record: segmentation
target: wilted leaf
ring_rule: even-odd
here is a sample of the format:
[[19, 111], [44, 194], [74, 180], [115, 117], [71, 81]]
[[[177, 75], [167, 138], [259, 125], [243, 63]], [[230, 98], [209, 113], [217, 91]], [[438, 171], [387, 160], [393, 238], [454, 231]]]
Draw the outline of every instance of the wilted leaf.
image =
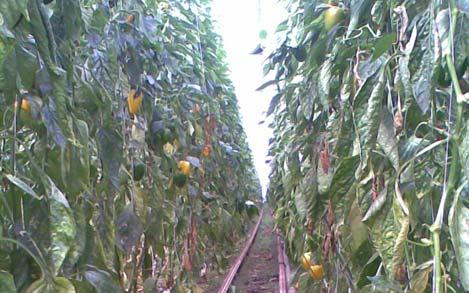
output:
[[389, 271], [390, 277], [395, 279], [399, 269], [402, 265], [404, 260], [405, 252], [405, 246], [407, 242], [407, 236], [409, 232], [409, 219], [402, 210], [400, 205], [396, 204], [396, 198], [393, 205], [393, 209], [394, 221], [396, 226], [399, 230], [393, 246], [393, 254]]
[[411, 282], [412, 293], [424, 293], [428, 285], [428, 282], [429, 276], [432, 271], [433, 267], [431, 262], [427, 267], [419, 269], [412, 277]]
[[190, 163], [192, 165], [197, 168], [201, 168], [200, 159], [192, 156], [187, 156], [186, 158]]
[[138, 218], [135, 214], [131, 205], [129, 203], [118, 217], [116, 221], [116, 229], [115, 227], [116, 235], [116, 243], [121, 249], [127, 253], [130, 253], [132, 249], [138, 242], [143, 231], [141, 224]]

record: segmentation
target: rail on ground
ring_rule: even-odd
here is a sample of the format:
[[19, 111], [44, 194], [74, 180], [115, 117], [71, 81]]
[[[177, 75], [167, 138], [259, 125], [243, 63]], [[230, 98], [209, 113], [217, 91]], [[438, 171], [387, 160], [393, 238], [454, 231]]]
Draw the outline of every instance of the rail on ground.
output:
[[[260, 224], [263, 218], [264, 211], [262, 210], [256, 223], [256, 224], [251, 232], [251, 234], [241, 252], [238, 256], [225, 277], [221, 286], [217, 293], [227, 293], [239, 269], [247, 255], [255, 239], [259, 229]], [[290, 270], [288, 259], [285, 253], [284, 246], [280, 233], [277, 230], [275, 235], [276, 241], [279, 275], [279, 293], [294, 293], [297, 291], [295, 289], [289, 286], [289, 282]]]

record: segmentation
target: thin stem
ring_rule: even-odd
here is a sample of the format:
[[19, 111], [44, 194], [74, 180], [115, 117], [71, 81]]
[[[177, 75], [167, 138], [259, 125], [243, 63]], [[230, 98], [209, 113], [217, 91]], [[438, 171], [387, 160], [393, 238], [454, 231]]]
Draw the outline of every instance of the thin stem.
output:
[[[441, 249], [440, 242], [440, 235], [443, 222], [444, 212], [446, 201], [449, 194], [452, 194], [456, 186], [458, 177], [459, 161], [459, 151], [458, 147], [460, 138], [460, 133], [462, 128], [463, 112], [462, 92], [456, 72], [452, 56], [454, 54], [447, 54], [445, 58], [451, 78], [453, 87], [457, 98], [456, 121], [452, 134], [450, 130], [451, 154], [451, 162], [448, 179], [443, 189], [443, 193], [440, 202], [436, 218], [431, 228], [432, 236], [433, 240], [434, 260], [433, 289], [433, 293], [442, 293]], [[457, 17], [457, 10], [453, 0], [450, 5], [451, 9], [451, 16], [450, 39], [453, 43], [453, 35]], [[450, 116], [449, 118], [449, 126], [451, 123]]]

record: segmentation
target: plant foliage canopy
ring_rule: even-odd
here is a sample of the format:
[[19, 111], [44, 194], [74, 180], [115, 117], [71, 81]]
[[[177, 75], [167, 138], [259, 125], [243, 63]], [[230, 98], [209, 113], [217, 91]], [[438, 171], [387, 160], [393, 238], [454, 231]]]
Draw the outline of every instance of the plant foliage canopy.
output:
[[200, 290], [196, 283], [207, 265], [223, 268], [234, 243], [244, 232], [256, 209], [251, 203], [260, 201], [260, 188], [241, 123], [233, 87], [229, 80], [220, 38], [213, 29], [207, 1], [108, 0], [30, 0], [2, 1], [0, 6], [0, 169], [2, 180], [0, 190], [0, 292], [125, 292], [166, 290]]
[[322, 1], [286, 0], [290, 17], [276, 29], [282, 42], [265, 63], [265, 72], [271, 72], [275, 78], [264, 85], [277, 87], [277, 94], [272, 98], [268, 113], [274, 117], [272, 125], [274, 133], [270, 146], [272, 166], [268, 196], [275, 211], [277, 225], [284, 235], [290, 259], [298, 263], [305, 252], [308, 259], [304, 262], [324, 266], [324, 278], [311, 278], [308, 271], [299, 270], [294, 281], [302, 292], [390, 292], [463, 292], [469, 290], [469, 233], [468, 90], [468, 1], [377, 1], [365, 0]]

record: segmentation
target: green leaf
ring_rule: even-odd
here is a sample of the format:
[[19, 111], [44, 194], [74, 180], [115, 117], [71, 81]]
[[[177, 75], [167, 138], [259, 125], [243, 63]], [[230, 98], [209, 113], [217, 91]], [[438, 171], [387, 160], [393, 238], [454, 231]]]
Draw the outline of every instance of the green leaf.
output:
[[49, 100], [49, 103], [43, 107], [42, 117], [45, 125], [47, 129], [48, 133], [54, 140], [57, 145], [63, 150], [66, 148], [67, 140], [63, 133], [62, 129], [59, 124], [59, 119], [57, 115], [56, 105], [53, 100]]
[[316, 171], [317, 166], [312, 166], [303, 178], [298, 191], [294, 192], [293, 195], [296, 209], [301, 219], [303, 220], [312, 215], [312, 209], [318, 201], [317, 170]]
[[70, 160], [70, 168], [68, 176], [70, 185], [68, 193], [75, 196], [76, 195], [87, 189], [90, 183], [90, 151], [89, 144], [90, 142], [88, 124], [82, 120], [74, 120], [74, 131], [76, 135], [78, 145], [69, 145], [68, 153]]
[[80, 36], [82, 23], [80, 1], [78, 0], [69, 0], [67, 1], [60, 1], [60, 7], [56, 7], [61, 10], [60, 13], [61, 19], [64, 21], [60, 24], [65, 27], [65, 38], [71, 41], [79, 40]]
[[343, 158], [339, 163], [332, 180], [331, 185], [329, 192], [329, 197], [333, 199], [333, 202], [337, 201], [348, 193], [355, 180], [355, 172], [358, 167], [360, 163], [360, 158], [357, 154], [356, 156], [348, 157]]
[[0, 271], [0, 292], [17, 292], [15, 284], [13, 277], [10, 273], [4, 271]]
[[[422, 55], [420, 59], [417, 59], [419, 63], [417, 70], [412, 77], [413, 84], [412, 85], [412, 89], [415, 100], [423, 113], [425, 113], [429, 110], [430, 104], [434, 90], [434, 86], [432, 80], [436, 67], [435, 63], [439, 64], [439, 56], [435, 56], [435, 50], [429, 50], [426, 48], [435, 47], [437, 36], [433, 34], [429, 34], [419, 33], [419, 37], [417, 41], [417, 47], [415, 51], [420, 51]], [[434, 24], [430, 22], [429, 24], [422, 28], [422, 30], [432, 30]]]
[[260, 91], [270, 86], [278, 83], [278, 80], [271, 80], [266, 82], [256, 89], [256, 91]]
[[459, 276], [461, 283], [465, 290], [469, 290], [469, 213], [469, 208], [463, 204], [463, 199], [465, 196], [467, 201], [468, 188], [469, 184], [466, 180], [456, 191], [454, 200], [448, 216], [448, 225], [450, 230], [451, 238], [455, 250], [455, 254], [459, 270]]
[[26, 289], [26, 293], [48, 293], [52, 292], [61, 293], [76, 293], [75, 288], [71, 282], [67, 279], [62, 277], [55, 277], [52, 283], [47, 282], [46, 280], [42, 278], [38, 280], [33, 283]]
[[49, 249], [49, 255], [52, 268], [52, 272], [56, 275], [59, 271], [66, 256], [75, 239], [76, 233], [76, 226], [72, 211], [66, 198], [62, 192], [61, 192], [50, 179], [50, 185], [51, 185], [48, 197], [50, 216], [50, 233], [51, 243]]
[[259, 33], [259, 37], [261, 40], [265, 40], [267, 37], [267, 31], [265, 30], [261, 30]]
[[41, 198], [29, 185], [19, 178], [10, 174], [6, 174], [5, 177], [11, 182], [17, 186], [21, 189], [26, 193], [30, 195], [39, 200], [41, 200]]
[[90, 26], [95, 30], [99, 32], [103, 30], [106, 25], [108, 21], [107, 12], [106, 14], [105, 6], [103, 5], [99, 5], [98, 8], [93, 11], [93, 14], [91, 20]]
[[467, 13], [469, 13], [469, 0], [457, 0], [457, 5], [458, 9], [459, 9], [464, 12]]
[[285, 31], [289, 28], [288, 23], [287, 21], [284, 21], [278, 25], [275, 32], [277, 33], [280, 32]]
[[370, 281], [373, 286], [373, 291], [380, 292], [398, 292], [402, 292], [402, 291], [398, 283], [394, 281], [391, 281], [383, 276], [377, 275], [379, 276], [367, 277]]
[[0, 90], [2, 90], [7, 87], [6, 83], [7, 81], [5, 76], [5, 72], [3, 64], [7, 57], [14, 48], [15, 36], [7, 29], [3, 26], [0, 26]]
[[350, 4], [351, 10], [351, 14], [348, 28], [347, 29], [347, 37], [350, 37], [351, 33], [356, 29], [359, 23], [359, 21], [362, 16], [363, 11], [369, 6], [370, 2], [369, 0], [352, 0]]
[[302, 114], [303, 114], [304, 118], [309, 120], [314, 113], [313, 109], [314, 109], [315, 102], [315, 98], [313, 95], [303, 94], [299, 97], [300, 102], [300, 106], [298, 110], [302, 109], [301, 110]]
[[320, 101], [324, 109], [328, 108], [329, 104], [329, 100], [330, 82], [332, 77], [331, 74], [331, 69], [332, 65], [331, 61], [328, 59], [322, 64], [318, 78], [318, 90]]
[[71, 282], [67, 279], [63, 277], [58, 277], [54, 279], [55, 289], [57, 293], [74, 293], [76, 292], [75, 288]]
[[364, 222], [368, 220], [377, 214], [385, 204], [386, 203], [387, 195], [387, 187], [386, 187], [382, 190], [381, 190], [378, 196], [372, 203], [363, 217], [362, 221]]
[[76, 267], [77, 263], [82, 256], [91, 252], [86, 250], [86, 245], [92, 242], [91, 239], [87, 239], [88, 234], [87, 232], [90, 228], [86, 218], [85, 212], [90, 206], [86, 203], [82, 203], [73, 206], [73, 213], [76, 225], [76, 236], [64, 262], [63, 267], [63, 272], [65, 276], [71, 274]]
[[389, 280], [394, 280], [397, 270], [402, 263], [402, 261], [404, 254], [404, 246], [406, 242], [409, 228], [409, 219], [403, 215], [399, 205], [395, 201], [391, 193], [393, 189], [389, 187], [386, 199], [386, 203], [376, 215], [366, 223], [369, 227], [373, 245], [374, 245], [380, 256], [384, 265]]
[[108, 272], [101, 270], [96, 269], [92, 271], [86, 271], [84, 274], [86, 280], [93, 285], [93, 286], [97, 291], [99, 293], [123, 292], [112, 276]]
[[450, 37], [450, 25], [451, 27], [450, 20], [450, 13], [449, 9], [445, 9], [440, 11], [437, 15], [435, 20], [441, 47], [442, 56], [451, 55], [452, 49], [452, 41]]
[[281, 100], [282, 94], [278, 94], [274, 96], [271, 101], [267, 112], [267, 116], [271, 115], [275, 110], [277, 106], [280, 102]]
[[[43, 276], [48, 276], [46, 277], [53, 278], [50, 274], [48, 264], [47, 266], [46, 261], [43, 257], [41, 252], [38, 247], [36, 242], [33, 240], [28, 232], [23, 230], [18, 233], [17, 235], [18, 240], [7, 238], [0, 237], [0, 242], [9, 242], [14, 244], [21, 248], [26, 252], [27, 252], [29, 256], [33, 258], [35, 262], [39, 267]], [[21, 253], [11, 253], [9, 258], [24, 261], [24, 259], [18, 258], [25, 255]], [[13, 270], [14, 275], [16, 270]], [[22, 285], [17, 284], [21, 287]], [[20, 256], [17, 258], [15, 257]]]
[[355, 197], [355, 192], [357, 187], [355, 174], [360, 162], [360, 156], [344, 157], [338, 164], [338, 166], [333, 176], [328, 193], [328, 198], [331, 199], [332, 205], [334, 209], [334, 214], [336, 218], [336, 221], [341, 221], [349, 212], [353, 204]]
[[389, 9], [387, 5], [385, 5], [389, 2], [382, 0], [376, 0], [378, 1], [374, 1], [371, 11], [372, 20], [377, 24], [380, 26], [382, 26], [385, 19], [387, 12], [386, 10]]
[[121, 163], [123, 150], [123, 143], [122, 138], [118, 131], [111, 128], [107, 127], [105, 128], [100, 128], [97, 133], [98, 153], [103, 165], [103, 169], [104, 179], [106, 180], [118, 191], [120, 183], [119, 178], [119, 168]]
[[461, 137], [465, 137], [464, 138], [459, 146], [459, 150], [460, 164], [463, 168], [466, 178], [469, 178], [469, 119], [467, 122], [466, 120], [465, 133], [461, 133]]
[[387, 111], [383, 111], [383, 117], [379, 128], [377, 140], [378, 143], [388, 158], [392, 165], [396, 171], [399, 169], [399, 159], [398, 144], [397, 139], [394, 133], [393, 118], [391, 114]]
[[385, 75], [385, 71], [383, 67], [380, 71], [379, 79], [375, 85], [368, 101], [366, 112], [364, 116], [360, 122], [362, 126], [363, 140], [363, 145], [366, 151], [374, 149], [376, 142], [380, 124], [382, 115], [382, 103], [384, 95]]
[[50, 31], [48, 31], [47, 23], [50, 19], [45, 19], [43, 18], [45, 11], [43, 11], [44, 8], [40, 2], [36, 1], [28, 1], [28, 12], [30, 16], [31, 29], [31, 33], [34, 37], [37, 49], [50, 74], [58, 74], [57, 69], [54, 63], [55, 59], [54, 51], [53, 53], [50, 48], [53, 48], [53, 44], [50, 42], [55, 42], [54, 38], [48, 35]]
[[374, 42], [373, 47], [373, 52], [371, 61], [374, 61], [380, 57], [391, 48], [392, 44], [396, 43], [396, 34], [387, 34], [380, 37]]
[[18, 73], [21, 78], [23, 86], [30, 91], [33, 87], [36, 73], [39, 68], [37, 62], [36, 56], [29, 51], [23, 47], [17, 46], [16, 49], [16, 58], [22, 61], [17, 63], [18, 68]]
[[339, 156], [344, 157], [348, 155], [353, 142], [354, 137], [349, 135], [352, 132], [353, 126], [350, 109], [344, 109], [344, 113], [340, 121], [340, 129], [337, 135], [337, 141], [333, 151], [334, 154]]
[[28, 0], [19, 0], [15, 1], [0, 1], [0, 11], [9, 29], [12, 29], [17, 23], [22, 15], [24, 16], [26, 20], [29, 20], [29, 16], [27, 10], [27, 6]]
[[70, 101], [69, 95], [67, 91], [67, 84], [65, 72], [57, 63], [57, 46], [51, 26], [50, 20], [46, 15], [46, 9], [40, 1], [28, 1], [28, 10], [31, 21], [31, 33], [34, 38], [37, 50], [41, 58], [50, 77], [53, 91], [51, 96], [47, 98], [49, 102], [45, 107], [43, 115], [44, 121], [50, 121], [47, 126], [48, 130], [62, 150], [65, 148], [66, 138], [74, 140], [69, 113], [67, 106]]
[[399, 74], [400, 80], [402, 84], [406, 99], [411, 99], [412, 97], [411, 72], [410, 74], [409, 64], [411, 56], [410, 56], [413, 50], [416, 41], [417, 33], [417, 28], [414, 26], [412, 33], [409, 40], [404, 49], [405, 50], [401, 53], [405, 54], [399, 58]]
[[[377, 72], [383, 72], [379, 69], [382, 68], [385, 62], [386, 57], [382, 57], [371, 63], [371, 58], [365, 61], [360, 63], [358, 67], [358, 73], [363, 82], [359, 89], [356, 92], [353, 98], [354, 104], [355, 109], [358, 105], [362, 105], [364, 102], [369, 100], [372, 91], [374, 87], [378, 81], [375, 79], [379, 79], [380, 75], [377, 74]], [[361, 110], [360, 108], [355, 110]]]
[[94, 288], [91, 284], [84, 280], [80, 281], [76, 280], [71, 280], [71, 281], [75, 288], [76, 292], [77, 293], [84, 293], [95, 292], [94, 289]]
[[18, 74], [17, 67], [16, 53], [13, 46], [6, 48], [5, 52], [5, 56], [2, 65], [0, 62], [0, 69], [2, 72], [2, 91], [5, 92], [8, 103], [13, 103], [15, 99], [15, 95], [17, 88], [17, 78]]

